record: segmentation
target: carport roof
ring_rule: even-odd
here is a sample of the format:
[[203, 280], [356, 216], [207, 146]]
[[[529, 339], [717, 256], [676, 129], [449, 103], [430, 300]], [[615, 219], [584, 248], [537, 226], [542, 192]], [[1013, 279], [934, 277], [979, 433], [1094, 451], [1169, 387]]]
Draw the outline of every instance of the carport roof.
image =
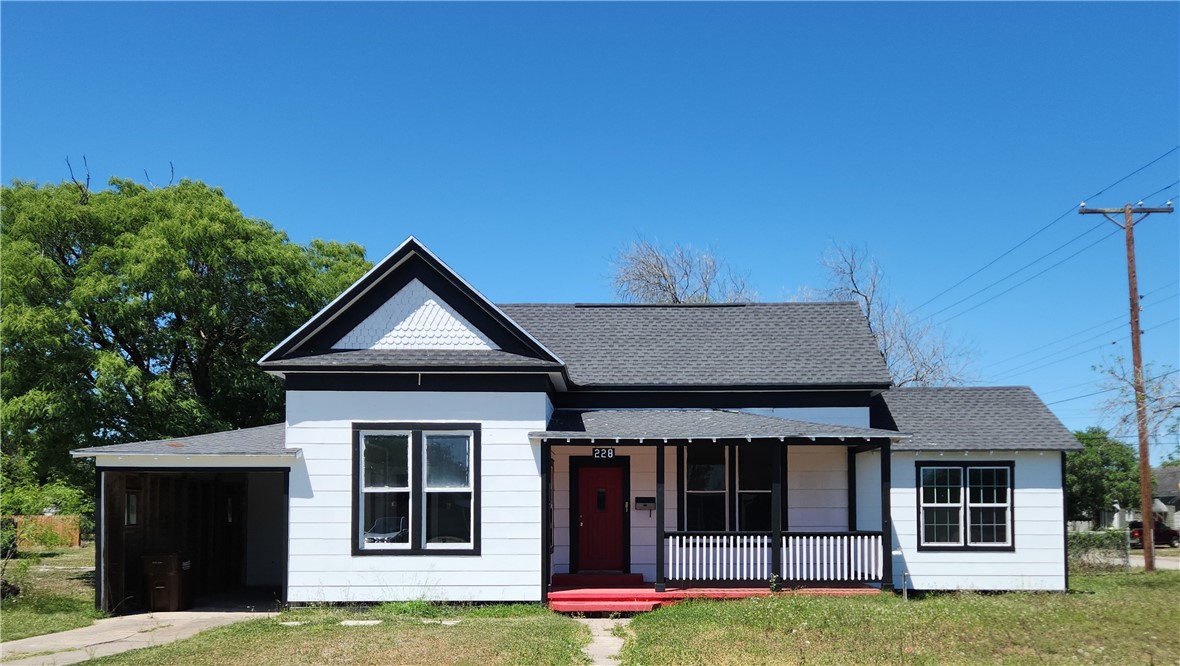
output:
[[285, 423], [183, 437], [77, 449], [70, 452], [75, 457], [93, 457], [103, 455], [181, 455], [185, 456], [202, 455], [284, 456], [297, 457], [300, 449], [285, 448]]
[[546, 431], [530, 432], [528, 436], [533, 439], [582, 441], [611, 440], [658, 440], [785, 439], [789, 438], [826, 439], [863, 439], [886, 438], [895, 440], [906, 439], [908, 435], [894, 431], [798, 421], [731, 410], [556, 410], [553, 415]]

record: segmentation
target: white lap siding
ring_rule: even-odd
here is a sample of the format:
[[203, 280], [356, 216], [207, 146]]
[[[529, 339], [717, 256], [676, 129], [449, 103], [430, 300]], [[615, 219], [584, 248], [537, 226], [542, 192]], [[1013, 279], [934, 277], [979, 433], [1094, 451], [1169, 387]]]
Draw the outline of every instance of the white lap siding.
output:
[[[288, 600], [292, 602], [363, 602], [397, 600], [497, 601], [538, 601], [541, 593], [541, 524], [539, 446], [530, 444], [527, 433], [545, 429], [551, 407], [545, 393], [375, 392], [288, 391], [287, 396], [287, 447], [302, 449], [303, 457], [290, 473]], [[358, 422], [479, 423], [481, 427], [480, 555], [353, 555], [352, 496], [353, 424]]]
[[815, 531], [825, 532], [846, 530], [848, 526], [848, 490], [847, 449], [843, 446], [796, 445], [787, 447], [787, 505], [788, 531], [804, 532]]
[[[1063, 498], [1060, 451], [1042, 452], [983, 451], [966, 454], [962, 452], [928, 453], [898, 452], [893, 454], [891, 501], [895, 544], [899, 551], [894, 554], [894, 584], [900, 590], [905, 572], [909, 574], [908, 584], [911, 589], [1042, 590], [1065, 590]], [[918, 551], [918, 516], [915, 462], [984, 463], [1013, 460], [1013, 536], [1015, 548], [1013, 552]]]

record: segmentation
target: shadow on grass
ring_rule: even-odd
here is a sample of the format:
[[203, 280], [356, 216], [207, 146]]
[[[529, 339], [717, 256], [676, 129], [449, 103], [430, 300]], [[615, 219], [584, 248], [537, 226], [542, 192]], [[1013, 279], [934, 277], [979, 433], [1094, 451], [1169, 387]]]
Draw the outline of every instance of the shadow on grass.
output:
[[69, 580], [80, 582], [92, 591], [95, 589], [95, 579], [96, 573], [93, 569], [88, 571], [83, 571], [68, 577]]

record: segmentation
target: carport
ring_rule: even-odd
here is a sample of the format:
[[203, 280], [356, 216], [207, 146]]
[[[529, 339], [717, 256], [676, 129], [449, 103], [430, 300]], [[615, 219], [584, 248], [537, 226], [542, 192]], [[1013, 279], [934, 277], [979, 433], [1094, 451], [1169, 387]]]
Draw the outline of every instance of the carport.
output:
[[287, 562], [287, 526], [289, 471], [300, 455], [299, 449], [285, 449], [285, 424], [274, 425], [212, 434], [75, 450], [73, 456], [96, 458], [96, 608], [113, 613], [204, 608], [242, 609], [248, 607], [261, 610], [285, 601]]

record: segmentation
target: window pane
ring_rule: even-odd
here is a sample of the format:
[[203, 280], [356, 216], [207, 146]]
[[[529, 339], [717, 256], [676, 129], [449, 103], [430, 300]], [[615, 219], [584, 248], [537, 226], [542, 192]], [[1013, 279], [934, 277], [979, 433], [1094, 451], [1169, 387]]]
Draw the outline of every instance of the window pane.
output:
[[759, 493], [739, 493], [739, 531], [770, 531], [772, 527], [771, 508], [772, 504], [771, 499], [771, 493], [761, 492]]
[[970, 543], [990, 543], [1007, 544], [1006, 508], [971, 508], [970, 513]]
[[433, 492], [426, 494], [426, 539], [428, 543], [471, 543], [471, 492]]
[[961, 500], [962, 470], [958, 468], [922, 468], [922, 502], [928, 504], [959, 504]]
[[724, 531], [726, 526], [725, 513], [725, 493], [686, 493], [686, 528], [690, 531]]
[[923, 531], [923, 543], [932, 544], [956, 544], [960, 542], [959, 508], [924, 508], [923, 513], [924, 520]]
[[469, 488], [469, 437], [465, 435], [427, 435], [426, 440], [426, 482], [428, 488]]
[[409, 492], [384, 492], [382, 493], [363, 493], [363, 507], [362, 524], [364, 528], [364, 543], [408, 543]]
[[739, 446], [738, 455], [738, 485], [740, 490], [771, 490], [774, 473], [774, 445], [756, 445], [747, 444]]
[[969, 490], [969, 499], [971, 503], [980, 503], [1003, 504], [1008, 502], [1009, 469], [1005, 468], [972, 468], [968, 470]]
[[687, 490], [700, 491], [722, 491], [726, 488], [725, 475], [725, 452], [723, 447], [719, 446], [698, 445], [687, 448]]
[[408, 435], [365, 435], [364, 440], [364, 488], [404, 488], [409, 486], [409, 466], [408, 461], [409, 439]]

